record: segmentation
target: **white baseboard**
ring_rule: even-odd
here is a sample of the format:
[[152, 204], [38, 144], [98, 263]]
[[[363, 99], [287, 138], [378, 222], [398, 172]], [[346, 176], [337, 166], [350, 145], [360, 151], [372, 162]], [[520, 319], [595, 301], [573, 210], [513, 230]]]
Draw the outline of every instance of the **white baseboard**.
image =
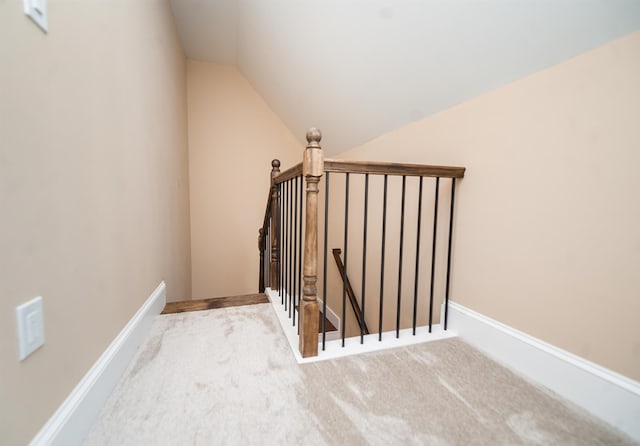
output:
[[383, 332], [381, 341], [378, 340], [378, 334], [365, 335], [362, 345], [359, 336], [345, 339], [345, 347], [342, 346], [341, 336], [339, 331], [327, 333], [324, 352], [321, 348], [321, 334], [319, 338], [319, 353], [317, 357], [302, 358], [299, 350], [297, 328], [292, 326], [292, 321], [288, 318], [288, 314], [281, 303], [281, 298], [276, 291], [267, 288], [265, 292], [269, 299], [295, 358], [298, 363], [308, 363], [338, 358], [358, 354], [434, 341], [453, 337], [456, 335], [451, 330], [445, 331], [439, 324], [433, 325], [431, 334], [425, 326], [417, 327], [417, 335], [412, 335], [412, 329], [400, 329], [400, 336], [396, 337], [395, 331]]
[[106, 401], [140, 345], [144, 340], [156, 315], [160, 314], [166, 303], [166, 287], [163, 281], [134, 315], [101, 356], [30, 443], [31, 446], [50, 445], [70, 446], [81, 444]]
[[450, 301], [448, 320], [449, 329], [458, 334], [460, 338], [487, 354], [491, 357], [532, 380], [539, 383], [622, 431], [637, 441], [640, 441], [640, 383], [577, 356], [480, 314], [461, 305]]
[[[340, 318], [328, 305], [326, 308], [327, 312], [325, 316], [327, 320], [331, 322], [337, 329], [339, 332], [341, 328], [341, 323]], [[322, 299], [318, 298], [318, 302], [320, 309], [322, 309], [324, 304], [324, 302]]]

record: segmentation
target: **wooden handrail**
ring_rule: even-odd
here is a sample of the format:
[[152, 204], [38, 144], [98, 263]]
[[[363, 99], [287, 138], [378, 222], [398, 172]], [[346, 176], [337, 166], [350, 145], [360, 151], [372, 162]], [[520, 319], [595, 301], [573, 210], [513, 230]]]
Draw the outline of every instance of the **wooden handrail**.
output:
[[332, 251], [335, 261], [343, 282], [346, 284], [346, 291], [354, 313], [359, 325], [363, 330], [364, 334], [369, 334], [369, 331], [361, 309], [349, 280], [346, 274], [345, 268], [340, 256], [341, 254], [341, 249], [335, 247]]
[[269, 190], [263, 221], [262, 229], [266, 232], [267, 227], [269, 223], [270, 216], [271, 210], [271, 190]]
[[[324, 171], [329, 172], [344, 173], [379, 174], [433, 177], [450, 178], [463, 178], [465, 173], [466, 168], [462, 167], [399, 163], [391, 163], [367, 161], [351, 161], [330, 159], [326, 159], [324, 163]], [[299, 163], [279, 174], [275, 180], [275, 184], [279, 184], [302, 175], [302, 163]]]
[[275, 184], [280, 184], [290, 179], [292, 179], [302, 175], [302, 163], [299, 163], [281, 173], [278, 176], [275, 180]]
[[392, 163], [388, 163], [365, 161], [351, 161], [326, 159], [324, 164], [326, 172], [374, 174], [379, 174], [415, 176], [433, 177], [450, 178], [464, 178], [465, 167], [436, 166], [416, 164]]

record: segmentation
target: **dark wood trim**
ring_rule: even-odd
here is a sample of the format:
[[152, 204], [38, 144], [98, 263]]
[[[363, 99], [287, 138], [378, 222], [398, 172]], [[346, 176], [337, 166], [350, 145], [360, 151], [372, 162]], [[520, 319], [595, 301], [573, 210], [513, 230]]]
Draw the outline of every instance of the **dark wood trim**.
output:
[[167, 314], [206, 310], [239, 306], [252, 305], [256, 304], [269, 303], [268, 297], [264, 294], [252, 294], [248, 295], [192, 300], [167, 303], [161, 314]]
[[[337, 329], [328, 318], [325, 317], [325, 325], [326, 333], [337, 331]], [[322, 320], [324, 316], [322, 312], [323, 311], [319, 311], [319, 333], [321, 333], [322, 329], [321, 330], [322, 324]]]
[[302, 175], [302, 163], [299, 163], [288, 169], [279, 174], [277, 178], [275, 178], [275, 183], [280, 184], [290, 179], [292, 179]]
[[373, 174], [380, 174], [433, 177], [452, 178], [463, 178], [465, 173], [465, 167], [436, 166], [416, 164], [387, 163], [366, 161], [353, 161], [335, 160], [325, 159], [324, 167], [326, 172]]
[[370, 334], [368, 328], [364, 319], [362, 311], [356, 297], [349, 280], [345, 272], [345, 268], [340, 256], [341, 254], [341, 249], [335, 247], [332, 251], [335, 261], [344, 284], [346, 282], [346, 292], [357, 320], [365, 335]]
[[269, 219], [271, 215], [271, 190], [269, 190], [263, 221], [262, 229], [266, 232], [267, 229], [269, 224]]
[[319, 307], [317, 300], [317, 290], [318, 232], [318, 195], [319, 191], [318, 184], [324, 172], [323, 162], [324, 156], [320, 145], [321, 133], [317, 128], [311, 128], [306, 133], [307, 144], [303, 157], [303, 162], [301, 166], [303, 170], [306, 197], [303, 270], [303, 295], [300, 302], [299, 321], [299, 348], [302, 358], [318, 356]]

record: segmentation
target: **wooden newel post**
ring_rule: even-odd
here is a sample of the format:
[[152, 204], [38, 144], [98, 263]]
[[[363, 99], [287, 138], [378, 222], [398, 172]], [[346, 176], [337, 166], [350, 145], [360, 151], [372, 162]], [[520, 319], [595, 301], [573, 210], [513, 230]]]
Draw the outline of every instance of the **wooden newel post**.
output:
[[324, 156], [320, 145], [321, 135], [320, 129], [312, 128], [307, 131], [306, 138], [308, 142], [304, 153], [302, 173], [306, 180], [306, 225], [305, 229], [303, 278], [304, 282], [303, 297], [300, 303], [299, 321], [300, 325], [299, 347], [302, 357], [318, 356], [318, 350], [319, 306], [317, 300], [317, 289], [316, 284], [317, 278], [318, 242], [318, 183], [324, 172]]
[[272, 165], [271, 180], [271, 227], [270, 232], [271, 236], [270, 257], [270, 266], [269, 285], [272, 290], [279, 290], [279, 264], [280, 260], [279, 245], [279, 236], [278, 232], [279, 228], [278, 219], [279, 219], [278, 198], [278, 192], [279, 186], [277, 185], [275, 180], [280, 173], [280, 160], [274, 159], [271, 164]]

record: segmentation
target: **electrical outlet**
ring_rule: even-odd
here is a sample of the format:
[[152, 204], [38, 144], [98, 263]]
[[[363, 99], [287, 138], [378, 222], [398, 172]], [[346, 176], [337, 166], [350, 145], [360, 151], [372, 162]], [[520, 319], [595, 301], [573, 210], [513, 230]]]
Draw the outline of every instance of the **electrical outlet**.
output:
[[18, 333], [19, 353], [19, 359], [23, 360], [32, 353], [44, 344], [44, 329], [43, 306], [43, 301], [42, 297], [37, 297], [21, 305], [16, 308], [16, 313]]
[[28, 16], [46, 33], [48, 30], [47, 7], [47, 0], [23, 0], [24, 6], [24, 13]]

